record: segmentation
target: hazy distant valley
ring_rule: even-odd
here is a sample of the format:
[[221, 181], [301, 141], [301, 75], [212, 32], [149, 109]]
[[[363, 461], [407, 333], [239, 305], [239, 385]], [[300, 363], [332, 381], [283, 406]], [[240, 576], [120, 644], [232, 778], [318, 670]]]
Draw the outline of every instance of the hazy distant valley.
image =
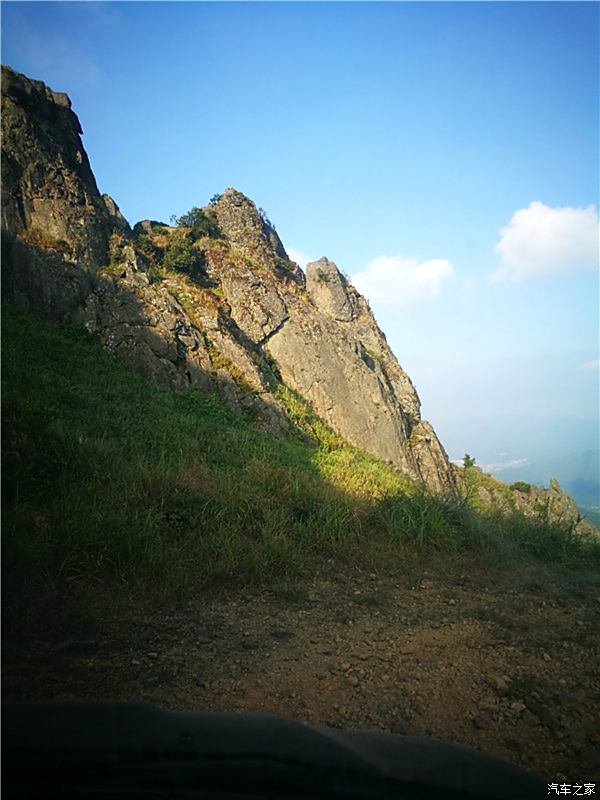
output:
[[456, 417], [447, 418], [443, 417], [435, 423], [453, 461], [460, 462], [466, 450], [476, 458], [477, 463], [501, 481], [511, 483], [521, 480], [546, 487], [553, 476], [583, 509], [592, 509], [600, 506], [600, 471], [598, 450], [599, 426], [598, 420], [528, 418], [516, 416], [499, 418], [493, 426], [488, 420], [469, 419], [468, 428], [464, 420]]
[[[492, 470], [493, 474], [500, 480], [511, 483], [520, 480], [541, 485], [546, 485], [551, 477], [555, 477], [559, 482], [562, 488], [572, 496], [587, 517], [589, 512], [600, 512], [600, 480], [599, 451], [590, 449], [567, 456], [529, 461], [518, 466]], [[591, 521], [597, 524], [599, 516], [595, 516]]]

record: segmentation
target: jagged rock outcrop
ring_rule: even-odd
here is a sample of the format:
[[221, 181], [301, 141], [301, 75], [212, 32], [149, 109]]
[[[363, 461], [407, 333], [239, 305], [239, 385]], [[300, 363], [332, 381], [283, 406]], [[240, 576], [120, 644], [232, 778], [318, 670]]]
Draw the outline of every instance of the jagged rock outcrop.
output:
[[211, 363], [205, 342], [175, 298], [161, 285], [152, 285], [132, 246], [124, 245], [117, 269], [112, 274], [100, 272], [91, 292], [79, 312], [71, 316], [76, 321], [81, 321], [89, 331], [98, 335], [103, 343], [124, 361], [158, 385], [167, 388], [183, 388], [193, 383], [207, 390], [210, 386]]
[[559, 524], [587, 537], [599, 538], [600, 534], [593, 525], [583, 518], [574, 500], [562, 490], [557, 480], [552, 477], [548, 488], [537, 486], [521, 481], [510, 485], [502, 483], [476, 466], [465, 468], [454, 466], [456, 483], [462, 496], [469, 499], [474, 506], [485, 512], [497, 512], [503, 515], [519, 514], [532, 519]]
[[28, 241], [42, 243], [78, 262], [83, 268], [106, 261], [110, 231], [108, 206], [99, 193], [87, 156], [81, 142], [81, 126], [66, 95], [51, 90], [39, 81], [30, 80], [8, 68], [2, 67], [2, 229], [14, 235], [26, 232]]
[[[227, 189], [214, 205], [220, 230], [234, 245], [227, 258], [207, 253], [208, 274], [222, 286], [232, 318], [253, 343], [267, 352], [276, 364], [283, 382], [309, 400], [316, 413], [329, 425], [351, 443], [396, 466], [435, 492], [455, 493], [454, 477], [447, 456], [430, 425], [420, 420], [420, 401], [410, 379], [401, 368], [377, 325], [368, 305], [332, 262], [324, 258], [307, 266], [306, 281], [299, 277], [295, 266], [282, 260], [285, 252], [278, 242], [266, 256], [267, 240], [261, 215], [252, 202], [232, 189]], [[244, 243], [242, 257], [236, 253]]]
[[[99, 336], [102, 342], [133, 368], [159, 386], [177, 389], [192, 385], [219, 391], [234, 407], [252, 414], [265, 427], [279, 435], [290, 425], [283, 410], [271, 395], [259, 367], [235, 337], [235, 325], [226, 320], [222, 326], [217, 313], [204, 315], [204, 330], [191, 320], [180, 286], [172, 287], [151, 277], [146, 263], [134, 247], [134, 235], [113, 199], [99, 192], [81, 140], [81, 127], [66, 95], [54, 92], [44, 85], [3, 66], [2, 71], [2, 288], [4, 299], [21, 307], [38, 309], [55, 318], [78, 322]], [[226, 366], [237, 364], [237, 381]]]
[[251, 341], [258, 345], [265, 343], [282, 325], [290, 317], [281, 292], [269, 280], [263, 280], [249, 270], [238, 269], [231, 263], [230, 268], [221, 277], [221, 285], [234, 319]]
[[[278, 364], [284, 382], [310, 400], [315, 410], [329, 425], [352, 443], [397, 466], [414, 477], [420, 476], [408, 443], [414, 427], [419, 420], [419, 401], [414, 388], [389, 349], [365, 302], [345, 280], [333, 264], [328, 261], [331, 286], [336, 285], [340, 308], [354, 308], [354, 317], [343, 323], [332, 315], [331, 297], [323, 293], [309, 293], [314, 283], [315, 264], [307, 267], [307, 292], [291, 295], [288, 299], [289, 320], [269, 340], [267, 348]], [[324, 309], [317, 304], [319, 300], [325, 300]]]
[[287, 273], [300, 283], [303, 283], [303, 276], [299, 267], [291, 262], [275, 229], [264, 213], [258, 210], [251, 200], [234, 188], [228, 188], [218, 198], [212, 207], [215, 213], [218, 226], [232, 246], [258, 264], [268, 267], [272, 270]]
[[341, 274], [335, 264], [323, 257], [317, 261], [307, 264], [306, 273], [306, 284], [309, 295], [316, 307], [325, 314], [335, 320], [343, 322], [350, 322], [355, 318], [357, 307], [356, 295], [349, 292], [347, 281]]
[[160, 386], [178, 388], [192, 385], [220, 391], [234, 407], [247, 411], [264, 427], [281, 434], [290, 423], [274, 392], [281, 381], [309, 401], [316, 413], [345, 440], [392, 464], [436, 493], [455, 494], [457, 485], [454, 472], [432, 427], [421, 419], [418, 393], [394, 356], [367, 303], [332, 262], [324, 258], [308, 266], [306, 275], [290, 260], [271, 222], [253, 202], [235, 189], [227, 189], [198, 215], [198, 228], [172, 227], [148, 219], [131, 228], [109, 195], [100, 195], [81, 141], [81, 128], [66, 96], [3, 67], [3, 200], [2, 211], [4, 294], [10, 301], [85, 325], [122, 359]]
[[4, 300], [83, 325], [125, 362], [159, 386], [178, 390], [190, 386], [218, 392], [233, 406], [276, 435], [282, 435], [290, 426], [286, 410], [275, 394], [281, 382], [302, 396], [331, 428], [352, 444], [395, 466], [434, 493], [473, 495], [481, 508], [557, 521], [585, 535], [600, 536], [580, 515], [575, 502], [553, 481], [548, 489], [521, 484], [507, 486], [480, 472], [452, 467], [431, 425], [420, 418], [420, 402], [415, 388], [393, 354], [368, 305], [335, 264], [325, 258], [308, 265], [306, 276], [289, 258], [272, 224], [253, 202], [235, 189], [227, 189], [200, 212], [198, 231], [144, 219], [131, 229], [112, 197], [99, 192], [81, 140], [81, 128], [68, 97], [3, 66], [2, 73], [2, 289]]
[[131, 233], [129, 224], [121, 212], [115, 201], [107, 194], [103, 194], [102, 197], [106, 211], [108, 215], [111, 227], [124, 233]]

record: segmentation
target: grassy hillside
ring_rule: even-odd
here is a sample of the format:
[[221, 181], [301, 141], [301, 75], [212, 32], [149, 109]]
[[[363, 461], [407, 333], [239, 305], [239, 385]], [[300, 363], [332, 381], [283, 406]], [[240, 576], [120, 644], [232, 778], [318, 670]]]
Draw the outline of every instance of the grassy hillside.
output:
[[6, 308], [3, 315], [3, 472], [5, 611], [21, 601], [22, 596], [49, 586], [140, 585], [184, 594], [217, 577], [249, 582], [305, 572], [325, 557], [363, 561], [380, 568], [437, 552], [502, 557], [522, 554], [568, 565], [600, 563], [599, 550], [555, 526], [480, 516], [464, 504], [446, 502], [426, 495], [392, 469], [344, 443], [315, 418], [306, 404], [282, 386], [279, 393], [299, 427], [283, 442], [253, 428], [250, 421], [228, 409], [218, 398], [192, 390], [177, 394], [158, 390], [130, 372], [83, 330], [66, 327]]

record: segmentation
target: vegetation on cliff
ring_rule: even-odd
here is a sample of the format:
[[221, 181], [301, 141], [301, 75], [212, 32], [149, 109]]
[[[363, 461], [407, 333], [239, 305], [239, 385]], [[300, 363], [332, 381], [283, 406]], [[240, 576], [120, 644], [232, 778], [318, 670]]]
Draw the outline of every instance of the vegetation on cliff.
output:
[[412, 556], [462, 554], [484, 558], [537, 558], [569, 566], [600, 564], [600, 546], [561, 526], [519, 517], [481, 516], [464, 503], [429, 496], [399, 472], [349, 445], [319, 422], [306, 402], [282, 386], [279, 393], [296, 425], [284, 441], [255, 429], [246, 417], [231, 410], [218, 397], [193, 389], [177, 393], [158, 389], [128, 370], [84, 331], [5, 308], [3, 317], [4, 335], [4, 562], [11, 565], [3, 583], [9, 609], [17, 607], [24, 595], [50, 586], [141, 585], [186, 594], [209, 580], [264, 581], [278, 575], [302, 574], [324, 556], [394, 570]]
[[251, 200], [233, 188], [174, 220], [175, 226], [144, 219], [131, 229], [111, 197], [99, 193], [80, 138], [81, 128], [65, 97], [11, 70], [3, 70], [3, 183], [3, 295], [12, 305], [41, 314], [40, 318], [8, 308], [4, 313], [4, 503], [5, 607], [11, 619], [33, 610], [48, 589], [66, 598], [85, 586], [90, 593], [135, 585], [183, 595], [217, 578], [247, 582], [309, 572], [332, 559], [393, 573], [414, 556], [420, 564], [433, 558], [540, 559], [567, 566], [600, 564], [600, 543], [580, 525], [574, 504], [559, 490], [503, 486], [481, 472], [467, 456], [464, 470], [453, 468], [431, 425], [421, 419], [418, 393], [392, 352], [367, 303], [326, 257], [307, 265], [306, 275], [290, 260], [272, 222]]

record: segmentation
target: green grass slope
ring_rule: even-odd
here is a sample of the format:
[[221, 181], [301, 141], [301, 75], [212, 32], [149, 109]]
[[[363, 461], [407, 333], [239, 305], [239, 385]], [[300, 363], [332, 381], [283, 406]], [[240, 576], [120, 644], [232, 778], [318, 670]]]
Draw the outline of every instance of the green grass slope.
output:
[[279, 392], [297, 426], [283, 442], [253, 428], [250, 421], [232, 411], [218, 398], [191, 390], [181, 393], [162, 392], [134, 375], [84, 331], [4, 308], [3, 319], [3, 537], [5, 610], [16, 607], [24, 598], [51, 585], [141, 586], [184, 594], [217, 577], [247, 582], [306, 572], [326, 557], [390, 568], [407, 558], [442, 553], [481, 553], [494, 556], [521, 554], [569, 565], [600, 563], [599, 549], [555, 526], [478, 515], [464, 503], [449, 502], [425, 495], [396, 471], [346, 444], [319, 421], [304, 402], [282, 386]]

